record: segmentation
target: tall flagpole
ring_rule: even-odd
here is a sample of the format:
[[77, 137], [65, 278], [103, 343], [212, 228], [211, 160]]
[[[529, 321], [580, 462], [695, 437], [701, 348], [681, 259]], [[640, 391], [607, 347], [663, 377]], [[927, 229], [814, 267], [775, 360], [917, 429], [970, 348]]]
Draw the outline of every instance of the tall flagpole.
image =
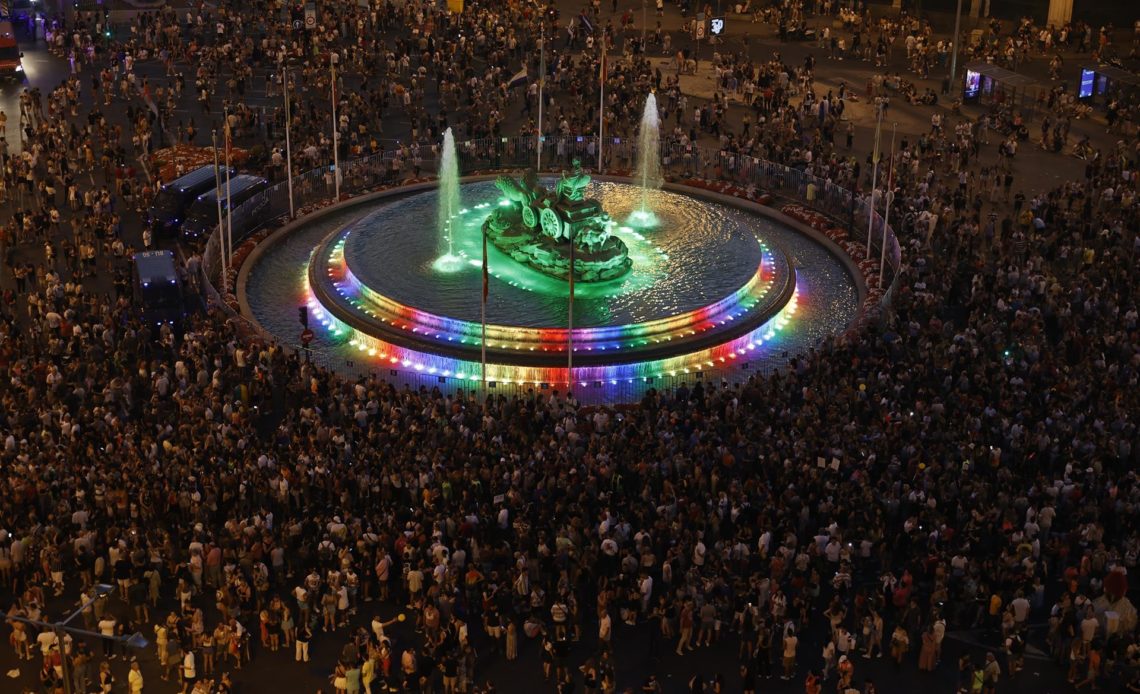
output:
[[569, 390], [572, 390], [574, 382], [573, 373], [573, 352], [574, 348], [573, 333], [574, 284], [575, 252], [575, 239], [571, 232], [570, 241], [569, 289], [568, 316], [568, 370], [567, 375]]
[[536, 171], [541, 171], [543, 139], [543, 95], [545, 75], [545, 60], [544, 19], [540, 23], [540, 70], [538, 82], [538, 117], [537, 154]]
[[338, 123], [337, 116], [336, 79], [335, 70], [335, 61], [330, 53], [330, 63], [332, 114], [333, 134], [332, 138], [333, 148], [333, 156], [334, 178], [335, 201], [339, 201], [340, 197], [340, 189], [341, 173], [339, 169]]
[[868, 226], [867, 247], [866, 252], [868, 257], [870, 256], [873, 224], [873, 217], [875, 209], [875, 194], [877, 182], [877, 171], [879, 162], [881, 157], [880, 150], [880, 141], [882, 117], [882, 109], [880, 105], [875, 132], [873, 154], [873, 170], [872, 187], [870, 193], [869, 217]]
[[482, 226], [482, 281], [481, 320], [481, 377], [484, 397], [487, 393], [486, 358], [486, 309], [489, 287], [489, 268], [487, 250], [487, 236], [486, 225]]
[[231, 167], [232, 130], [228, 118], [228, 110], [225, 113], [225, 152], [226, 174], [226, 199], [227, 227], [225, 236], [228, 261], [232, 263], [232, 201], [230, 196], [231, 188]]
[[597, 169], [600, 174], [603, 168], [603, 148], [604, 126], [604, 85], [606, 78], [606, 56], [607, 40], [604, 28], [601, 32], [602, 48], [601, 60], [599, 73], [600, 89], [599, 118], [598, 151], [598, 158]]
[[293, 184], [291, 162], [291, 140], [290, 133], [291, 119], [289, 89], [289, 76], [287, 63], [283, 60], [282, 63], [282, 72], [284, 91], [285, 119], [287, 184], [289, 203], [289, 219], [291, 220], [295, 217]]
[[215, 179], [215, 197], [217, 205], [218, 231], [218, 239], [222, 262], [222, 284], [223, 296], [227, 291], [228, 280], [227, 275], [227, 260], [225, 252], [225, 229], [223, 221], [221, 202], [221, 198], [218, 194], [221, 185], [218, 150], [217, 149], [217, 134], [215, 129], [212, 134], [212, 139], [214, 159]]
[[878, 287], [882, 287], [884, 275], [884, 267], [886, 256], [886, 235], [888, 227], [888, 222], [892, 203], [894, 198], [893, 183], [893, 175], [895, 147], [895, 130], [897, 126], [897, 122], [892, 124], [892, 133], [890, 163], [888, 171], [888, 181], [886, 201], [886, 207], [882, 232], [880, 264], [880, 271]]

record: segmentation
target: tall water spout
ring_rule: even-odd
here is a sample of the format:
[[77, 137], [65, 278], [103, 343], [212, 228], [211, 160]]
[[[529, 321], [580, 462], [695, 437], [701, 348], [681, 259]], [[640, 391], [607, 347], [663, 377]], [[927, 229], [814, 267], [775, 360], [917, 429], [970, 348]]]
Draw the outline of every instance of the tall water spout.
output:
[[659, 189], [663, 182], [660, 149], [660, 119], [655, 95], [651, 92], [647, 97], [639, 129], [637, 156], [637, 176], [642, 189], [642, 200], [640, 209], [634, 213], [635, 221], [644, 226], [652, 226], [655, 221], [655, 216], [650, 208], [648, 199], [651, 191]]
[[453, 241], [454, 231], [459, 223], [458, 215], [460, 210], [459, 171], [454, 137], [450, 127], [445, 131], [438, 173], [438, 192], [437, 231], [442, 240], [446, 240], [446, 248], [441, 241], [440, 248], [441, 257], [434, 263], [438, 269], [445, 270], [453, 266], [458, 267], [462, 262], [454, 253]]

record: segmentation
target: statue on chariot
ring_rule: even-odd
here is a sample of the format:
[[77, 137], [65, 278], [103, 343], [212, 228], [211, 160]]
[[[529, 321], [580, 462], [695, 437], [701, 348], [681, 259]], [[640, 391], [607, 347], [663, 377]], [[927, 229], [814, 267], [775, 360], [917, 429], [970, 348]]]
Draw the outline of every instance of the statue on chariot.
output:
[[[529, 170], [519, 179], [502, 174], [495, 182], [508, 204], [498, 206], [483, 224], [488, 238], [496, 247], [516, 260], [550, 276], [567, 279], [572, 271], [575, 282], [592, 282], [613, 280], [626, 274], [632, 265], [625, 242], [610, 233], [611, 220], [597, 200], [584, 198], [591, 179], [575, 158], [571, 172], [564, 172], [552, 192], [540, 183], [535, 170]], [[573, 271], [570, 266], [571, 255], [574, 259]]]

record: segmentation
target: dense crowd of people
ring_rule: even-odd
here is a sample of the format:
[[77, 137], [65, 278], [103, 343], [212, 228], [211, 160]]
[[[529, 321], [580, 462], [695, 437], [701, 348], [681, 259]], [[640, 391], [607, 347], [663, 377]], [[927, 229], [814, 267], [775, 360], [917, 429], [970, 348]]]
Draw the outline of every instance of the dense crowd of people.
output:
[[[830, 340], [772, 377], [653, 390], [625, 409], [583, 407], [569, 391], [484, 396], [476, 392], [420, 389], [329, 372], [276, 345], [239, 331], [219, 308], [191, 316], [182, 332], [139, 323], [124, 278], [133, 249], [122, 224], [155, 190], [131, 162], [166, 138], [196, 141], [224, 107], [240, 139], [278, 144], [284, 116], [244, 104], [256, 67], [290, 75], [297, 99], [291, 126], [297, 165], [331, 159], [325, 112], [335, 63], [343, 156], [383, 149], [383, 122], [395, 112], [411, 123], [412, 144], [430, 145], [448, 125], [470, 138], [502, 134], [509, 120], [534, 133], [538, 90], [507, 87], [520, 66], [547, 70], [545, 126], [549, 134], [596, 133], [600, 54], [578, 16], [557, 21], [526, 6], [473, 6], [457, 17], [411, 2], [370, 11], [348, 2], [322, 6], [320, 30], [302, 40], [257, 1], [247, 8], [148, 13], [107, 50], [98, 17], [55, 29], [48, 39], [74, 75], [45, 95], [29, 88], [17, 121], [22, 153], [4, 157], [7, 199], [14, 212], [0, 245], [8, 252], [42, 246], [43, 262], [13, 262], [0, 319], [0, 583], [16, 657], [37, 662], [43, 692], [111, 690], [144, 691], [142, 668], [121, 637], [139, 632], [149, 639], [162, 676], [185, 694], [228, 693], [251, 658], [308, 661], [312, 641], [331, 641], [342, 650], [328, 682], [336, 694], [385, 691], [491, 692], [496, 685], [480, 674], [489, 659], [515, 660], [528, 640], [539, 644], [542, 677], [561, 692], [661, 691], [657, 678], [619, 683], [616, 663], [638, 649], [660, 659], [711, 646], [736, 652], [739, 671], [692, 674], [689, 691], [756, 691], [767, 678], [793, 680], [807, 691], [875, 692], [862, 660], [887, 656], [900, 668], [955, 668], [960, 691], [993, 691], [1024, 668], [1027, 642], [1047, 652], [1077, 685], [1118, 683], [1140, 692], [1136, 612], [1127, 597], [1140, 552], [1136, 522], [1140, 345], [1136, 293], [1136, 145], [1123, 144], [1087, 162], [1083, 178], [1040, 192], [1013, 185], [1017, 137], [992, 135], [987, 123], [936, 115], [929, 131], [884, 155], [906, 258], [887, 318], [867, 333]], [[631, 136], [647, 90], [657, 90], [671, 168], [693, 166], [698, 141], [728, 156], [764, 157], [865, 192], [871, 168], [852, 152], [846, 90], [816, 93], [812, 58], [799, 65], [727, 51], [712, 58], [718, 85], [712, 100], [689, 99], [678, 86], [686, 55], [665, 75], [644, 57], [670, 45], [659, 31], [642, 52], [628, 26], [595, 4], [584, 16], [607, 34], [605, 132]], [[927, 49], [900, 23], [871, 24], [843, 10], [869, 57]], [[34, 626], [81, 606], [84, 627], [110, 638], [88, 642]], [[983, 646], [950, 665], [939, 664], [950, 632], [968, 632]], [[168, 84], [133, 77], [133, 62], [164, 62]], [[90, 291], [89, 275], [115, 274], [116, 297]], [[125, 127], [99, 111], [114, 100], [128, 102]], [[179, 116], [183, 90], [192, 88], [201, 114]], [[549, 21], [549, 54], [536, 58], [540, 17]], [[869, 96], [884, 110], [890, 101], [880, 81]], [[649, 636], [643, 643], [616, 639], [634, 628]]]

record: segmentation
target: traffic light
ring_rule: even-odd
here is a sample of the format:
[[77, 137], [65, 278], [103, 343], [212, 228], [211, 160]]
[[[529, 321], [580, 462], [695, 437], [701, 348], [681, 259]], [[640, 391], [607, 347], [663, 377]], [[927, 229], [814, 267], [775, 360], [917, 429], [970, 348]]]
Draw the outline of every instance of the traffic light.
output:
[[309, 326], [309, 314], [308, 310], [306, 306], [302, 306], [298, 308], [298, 314], [300, 323], [306, 330]]

